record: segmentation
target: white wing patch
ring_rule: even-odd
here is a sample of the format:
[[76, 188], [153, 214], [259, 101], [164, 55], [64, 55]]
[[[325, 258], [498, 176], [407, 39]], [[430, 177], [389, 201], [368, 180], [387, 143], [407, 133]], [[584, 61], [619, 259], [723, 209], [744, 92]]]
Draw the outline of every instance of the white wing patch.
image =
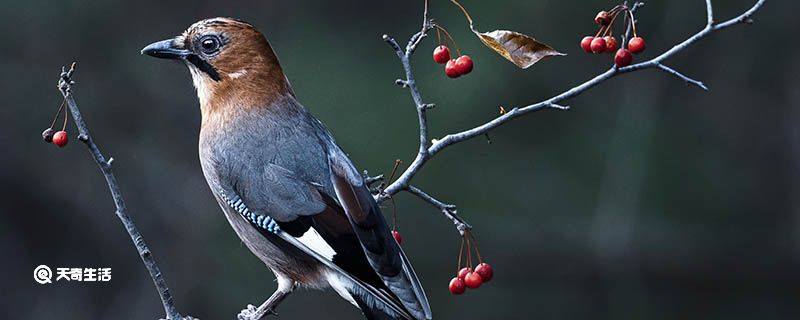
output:
[[330, 261], [332, 261], [334, 256], [336, 253], [335, 251], [321, 236], [312, 226], [301, 237], [297, 238], [299, 241], [312, 250], [324, 257]]

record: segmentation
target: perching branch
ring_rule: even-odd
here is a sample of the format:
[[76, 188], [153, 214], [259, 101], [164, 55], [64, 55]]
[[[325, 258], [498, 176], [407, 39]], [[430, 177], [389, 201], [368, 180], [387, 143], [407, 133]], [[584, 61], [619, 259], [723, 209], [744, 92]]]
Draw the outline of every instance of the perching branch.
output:
[[116, 207], [116, 214], [124, 226], [135, 246], [157, 289], [168, 320], [189, 320], [195, 318], [189, 317], [184, 317], [177, 311], [165, 280], [151, 252], [131, 218], [127, 213], [126, 206], [120, 189], [112, 170], [113, 157], [106, 159], [92, 139], [87, 126], [75, 101], [72, 94], [73, 76], [76, 65], [74, 61], [68, 71], [64, 66], [59, 77], [58, 88], [64, 97], [79, 133], [78, 138], [86, 145], [95, 162], [96, 162], [105, 178]]
[[[428, 17], [427, 0], [424, 8], [422, 29], [411, 37], [405, 50], [398, 45], [397, 41], [386, 34], [382, 38], [394, 49], [405, 71], [406, 78], [395, 81], [410, 91], [418, 115], [420, 138], [419, 150], [413, 162], [397, 179], [386, 187], [381, 194], [375, 196], [377, 201], [381, 202], [401, 191], [407, 191], [420, 197], [444, 212], [447, 217], [457, 224], [459, 232], [463, 233], [465, 227], [472, 228], [451, 212], [443, 208], [444, 204], [409, 184], [413, 178], [432, 157], [447, 147], [478, 136], [486, 135], [490, 131], [520, 116], [548, 108], [552, 108], [565, 110], [569, 108], [559, 104], [563, 101], [573, 98], [594, 87], [616, 76], [640, 70], [655, 68], [672, 75], [686, 82], [707, 91], [709, 89], [701, 81], [695, 80], [665, 65], [664, 61], [689, 47], [691, 45], [714, 32], [742, 23], [752, 23], [752, 15], [762, 7], [766, 0], [759, 0], [750, 8], [739, 16], [718, 24], [714, 24], [713, 6], [710, 0], [706, 0], [707, 23], [704, 28], [687, 39], [652, 59], [636, 64], [620, 68], [615, 66], [585, 82], [548, 99], [522, 107], [516, 107], [485, 123], [470, 129], [446, 135], [440, 139], [429, 140], [427, 118], [426, 113], [431, 105], [424, 102], [414, 80], [410, 60], [417, 46], [431, 28], [432, 24]], [[644, 4], [637, 1], [630, 10], [634, 11]]]

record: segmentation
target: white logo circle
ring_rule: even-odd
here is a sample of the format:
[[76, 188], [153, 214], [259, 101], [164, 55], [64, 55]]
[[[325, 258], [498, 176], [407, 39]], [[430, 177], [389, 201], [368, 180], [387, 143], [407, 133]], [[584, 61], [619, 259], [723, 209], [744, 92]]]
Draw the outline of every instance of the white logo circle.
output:
[[34, 269], [34, 280], [40, 284], [52, 283], [51, 278], [52, 280], [52, 271], [48, 266], [44, 265], [40, 265]]

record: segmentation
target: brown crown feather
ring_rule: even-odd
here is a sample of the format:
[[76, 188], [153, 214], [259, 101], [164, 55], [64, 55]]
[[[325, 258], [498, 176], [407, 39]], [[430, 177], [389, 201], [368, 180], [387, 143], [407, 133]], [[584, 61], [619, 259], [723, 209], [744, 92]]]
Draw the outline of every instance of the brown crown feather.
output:
[[200, 100], [204, 123], [208, 119], [225, 114], [248, 108], [268, 108], [275, 102], [288, 95], [293, 95], [292, 89], [282, 70], [277, 57], [265, 37], [251, 25], [243, 21], [227, 18], [215, 18], [199, 21], [188, 28], [176, 41], [181, 42], [188, 47], [193, 39], [203, 34], [214, 33], [224, 34], [227, 39], [226, 43], [217, 55], [209, 59], [208, 63], [219, 73], [221, 79], [215, 80], [200, 71], [192, 70], [193, 76]]

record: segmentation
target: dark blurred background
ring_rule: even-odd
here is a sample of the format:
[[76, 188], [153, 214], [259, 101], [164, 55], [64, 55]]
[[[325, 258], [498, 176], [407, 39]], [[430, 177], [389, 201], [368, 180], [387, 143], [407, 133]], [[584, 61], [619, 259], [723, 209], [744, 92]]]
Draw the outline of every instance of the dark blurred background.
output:
[[[492, 145], [480, 138], [453, 146], [433, 159], [413, 182], [441, 199], [459, 205], [459, 212], [475, 226], [484, 258], [496, 268], [495, 280], [480, 289], [455, 298], [445, 288], [455, 269], [459, 238], [449, 221], [427, 204], [405, 193], [397, 197], [402, 243], [420, 275], [437, 319], [787, 319], [800, 317], [800, 239], [800, 67], [796, 2], [770, 0], [754, 18], [756, 23], [717, 33], [667, 61], [669, 65], [708, 84], [709, 94], [654, 69], [617, 77], [568, 102], [572, 111], [544, 111], [515, 120], [491, 133]], [[420, 27], [422, 1], [3, 1], [0, 19], [7, 29], [0, 44], [0, 119], [0, 249], [3, 255], [0, 312], [5, 319], [156, 319], [164, 314], [153, 286], [117, 216], [103, 179], [70, 125], [72, 142], [63, 150], [41, 142], [40, 132], [48, 126], [62, 98], [55, 87], [60, 66], [78, 60], [75, 95], [98, 145], [115, 161], [115, 170], [132, 215], [159, 262], [181, 311], [203, 319], [231, 319], [248, 303], [258, 304], [275, 290], [274, 277], [240, 242], [215, 204], [200, 171], [197, 154], [198, 104], [186, 67], [139, 55], [142, 46], [177, 34], [194, 21], [212, 16], [232, 16], [250, 21], [267, 35], [279, 56], [300, 100], [328, 126], [359, 167], [377, 173], [390, 171], [396, 158], [410, 162], [417, 149], [417, 121], [408, 92], [393, 84], [403, 71], [393, 52], [379, 37], [385, 32], [403, 41]], [[599, 1], [463, 0], [481, 30], [510, 29], [529, 34], [570, 55], [547, 60], [523, 72], [479, 44], [456, 8], [446, 0], [432, 0], [431, 15], [452, 32], [462, 50], [476, 60], [474, 73], [456, 80], [447, 79], [430, 57], [436, 39], [425, 40], [413, 62], [424, 99], [439, 106], [429, 114], [432, 138], [474, 126], [497, 116], [498, 106], [522, 106], [552, 96], [608, 68], [612, 57], [582, 54], [577, 42], [594, 31], [593, 14], [616, 3]], [[650, 58], [701, 29], [706, 21], [703, 0], [687, 1], [649, 1], [639, 13], [639, 30], [648, 40], [648, 50], [635, 60]], [[299, 290], [278, 308], [283, 319], [358, 318], [360, 313], [332, 292]], [[39, 263], [55, 267], [112, 267], [112, 282], [36, 284], [30, 276]], [[715, 1], [718, 20], [740, 14], [753, 0]]]

